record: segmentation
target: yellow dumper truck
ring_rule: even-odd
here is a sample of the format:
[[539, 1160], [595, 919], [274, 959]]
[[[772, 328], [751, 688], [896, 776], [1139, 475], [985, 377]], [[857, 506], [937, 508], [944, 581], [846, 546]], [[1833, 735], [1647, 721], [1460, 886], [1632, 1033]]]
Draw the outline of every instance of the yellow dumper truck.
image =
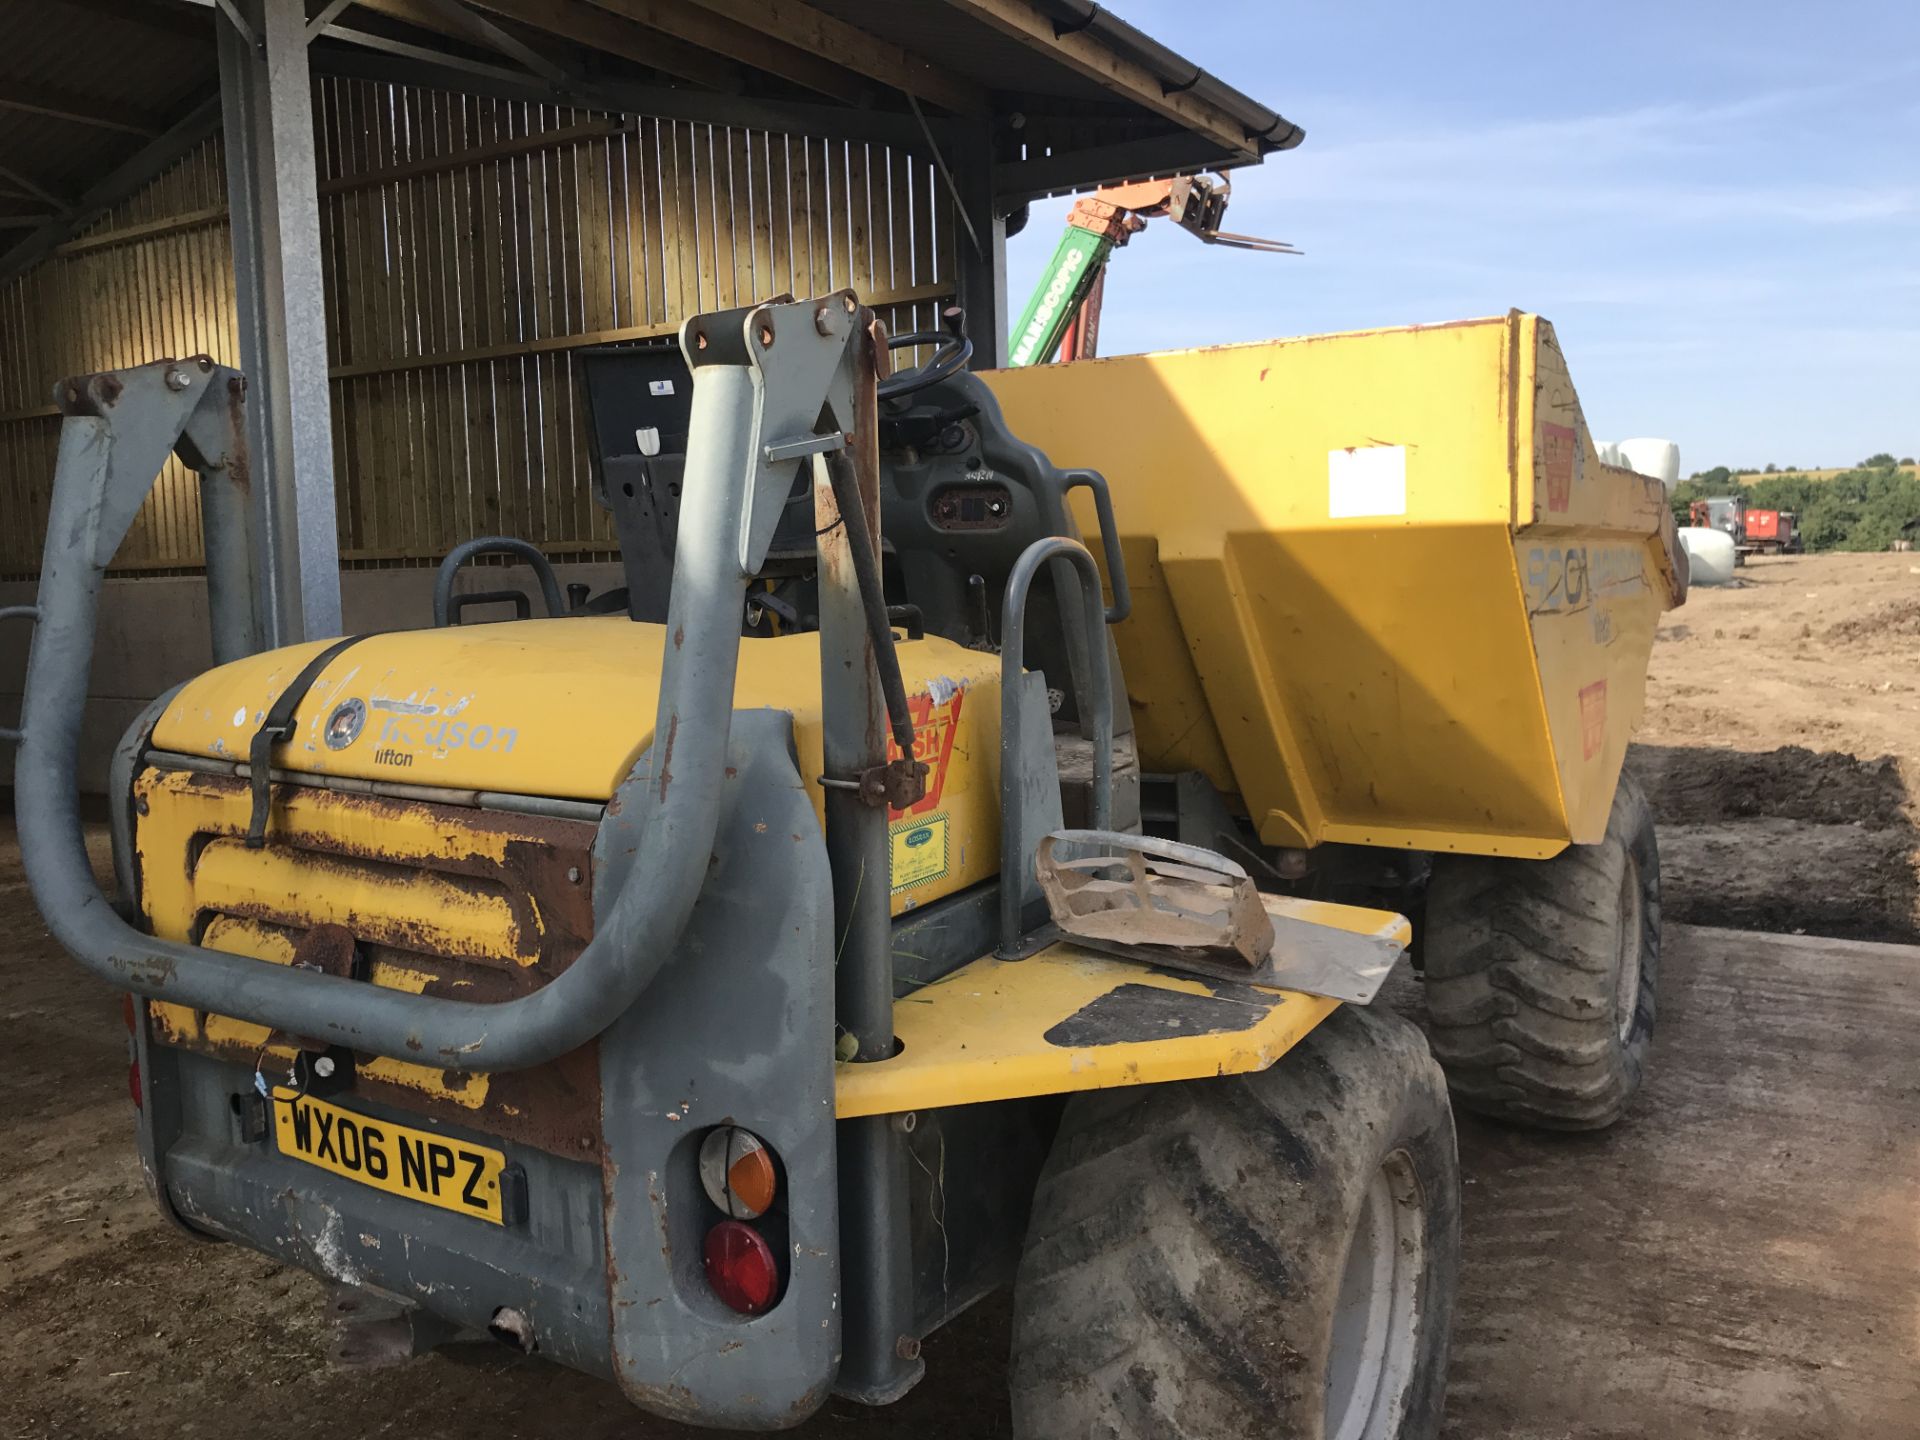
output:
[[[69, 380], [16, 774], [28, 878], [55, 935], [90, 970], [129, 992], [140, 1152], [158, 1203], [187, 1230], [247, 1245], [382, 1299], [384, 1335], [405, 1351], [480, 1332], [615, 1382], [645, 1410], [715, 1427], [774, 1429], [801, 1423], [832, 1393], [884, 1404], [919, 1380], [921, 1339], [997, 1287], [1013, 1284], [1016, 1435], [1428, 1437], [1438, 1432], [1458, 1250], [1457, 1167], [1448, 1095], [1515, 1120], [1582, 1128], [1618, 1117], [1643, 1067], [1658, 955], [1658, 866], [1646, 806], [1619, 774], [1657, 614], [1683, 593], [1659, 483], [1599, 464], [1549, 326], [1532, 316], [976, 375], [957, 311], [944, 332], [893, 338], [849, 292], [694, 318], [635, 403], [654, 405], [649, 453], [605, 456], [597, 483], [622, 539], [627, 585], [568, 603], [537, 551], [495, 536], [448, 557], [432, 628], [251, 652], [242, 378], [203, 358]], [[95, 888], [74, 791], [99, 579], [170, 451], [202, 474], [218, 667], [157, 700], [119, 746], [112, 813], [119, 896]], [[477, 549], [506, 549], [535, 565], [548, 617], [461, 626], [460, 563]], [[1435, 1037], [1365, 1004], [1410, 944], [1424, 971]], [[890, 375], [890, 347], [931, 357]]]

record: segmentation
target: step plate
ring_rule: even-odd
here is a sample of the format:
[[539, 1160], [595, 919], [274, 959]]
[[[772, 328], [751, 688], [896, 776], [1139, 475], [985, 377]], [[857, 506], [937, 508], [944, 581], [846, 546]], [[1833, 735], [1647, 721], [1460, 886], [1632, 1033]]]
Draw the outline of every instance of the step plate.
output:
[[[1339, 1001], [1279, 987], [1184, 973], [1109, 956], [1077, 943], [1061, 940], [1020, 961], [982, 958], [896, 1002], [895, 1027], [901, 1050], [889, 1060], [837, 1066], [836, 1110], [843, 1118], [1257, 1071], [1269, 1067], [1336, 1008]], [[1330, 933], [1328, 939], [1363, 937], [1404, 946], [1410, 934], [1406, 921], [1385, 912], [1296, 900], [1299, 922]]]

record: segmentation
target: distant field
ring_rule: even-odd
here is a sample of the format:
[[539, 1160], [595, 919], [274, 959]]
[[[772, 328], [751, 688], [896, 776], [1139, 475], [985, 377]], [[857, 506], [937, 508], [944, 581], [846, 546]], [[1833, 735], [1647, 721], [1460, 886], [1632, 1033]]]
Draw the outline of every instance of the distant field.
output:
[[[1730, 472], [1735, 478], [1752, 479], [1783, 478], [1789, 476], [1802, 476], [1810, 480], [1827, 480], [1860, 467], [1850, 466], [1823, 469], [1801, 470], [1782, 470], [1770, 475], [1760, 471], [1736, 471]], [[1909, 466], [1896, 467], [1903, 473], [1913, 475], [1920, 472], [1920, 466]]]

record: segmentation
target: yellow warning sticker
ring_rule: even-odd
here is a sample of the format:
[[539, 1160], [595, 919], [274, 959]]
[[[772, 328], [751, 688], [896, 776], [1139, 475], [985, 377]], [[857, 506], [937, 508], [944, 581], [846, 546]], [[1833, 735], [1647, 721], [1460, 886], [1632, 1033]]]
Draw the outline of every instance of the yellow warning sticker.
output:
[[940, 878], [948, 872], [948, 816], [942, 815], [913, 819], [898, 825], [891, 832], [891, 886], [895, 894]]

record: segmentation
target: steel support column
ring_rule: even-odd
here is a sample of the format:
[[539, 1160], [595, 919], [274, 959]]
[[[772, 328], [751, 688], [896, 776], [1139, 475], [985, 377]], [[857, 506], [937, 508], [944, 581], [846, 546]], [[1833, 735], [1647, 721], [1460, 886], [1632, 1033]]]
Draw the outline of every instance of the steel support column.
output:
[[302, 0], [234, 0], [218, 14], [220, 71], [241, 364], [252, 386], [247, 412], [252, 466], [251, 527], [258, 557], [255, 622], [262, 646], [336, 635], [342, 630], [323, 277], [305, 12]]
[[962, 118], [953, 120], [952, 169], [958, 204], [965, 210], [964, 218], [957, 214], [953, 241], [957, 258], [957, 290], [959, 303], [965, 308], [967, 331], [974, 344], [975, 368], [999, 368], [1007, 365], [1007, 282], [1005, 217], [996, 203], [993, 120]]

